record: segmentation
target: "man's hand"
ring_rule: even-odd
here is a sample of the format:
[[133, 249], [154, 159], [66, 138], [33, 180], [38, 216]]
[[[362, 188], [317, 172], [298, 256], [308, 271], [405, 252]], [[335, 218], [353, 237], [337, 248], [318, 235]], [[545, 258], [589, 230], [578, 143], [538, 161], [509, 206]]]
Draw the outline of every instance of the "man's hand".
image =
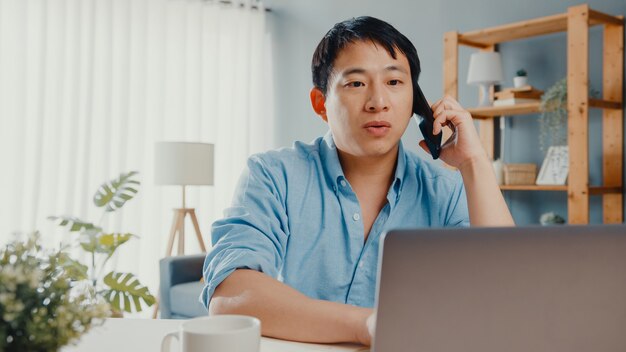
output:
[[367, 346], [371, 345], [374, 334], [376, 322], [376, 312], [367, 314], [361, 324], [361, 328], [357, 337], [357, 341], [362, 344]]
[[322, 343], [353, 342], [369, 345], [371, 341], [371, 336], [367, 328], [367, 322], [373, 311], [369, 308], [360, 307], [334, 302], [309, 298], [291, 287], [260, 272], [246, 269], [238, 269], [226, 278], [216, 289], [211, 299], [209, 307], [209, 314], [238, 314], [254, 316], [261, 320], [262, 335], [271, 337], [296, 341]]
[[[449, 165], [458, 168], [462, 176], [466, 192], [470, 222], [472, 226], [514, 226], [515, 224], [497, 183], [491, 162], [483, 148], [472, 120], [471, 114], [463, 108], [456, 100], [449, 96], [446, 96], [432, 105], [434, 120], [433, 134], [439, 134], [444, 126], [452, 124], [451, 128], [456, 129], [456, 137], [446, 141], [442, 147], [440, 158]], [[425, 141], [421, 141], [420, 146], [428, 152]]]
[[[449, 165], [460, 169], [470, 162], [482, 158], [487, 160], [487, 156], [481, 144], [470, 113], [463, 108], [455, 99], [449, 96], [445, 96], [431, 106], [435, 120], [434, 121], [433, 133], [437, 134], [441, 132], [444, 126], [452, 124], [457, 133], [456, 138], [446, 141], [442, 147], [440, 158]], [[420, 146], [427, 152], [429, 152], [425, 141], [420, 141]]]

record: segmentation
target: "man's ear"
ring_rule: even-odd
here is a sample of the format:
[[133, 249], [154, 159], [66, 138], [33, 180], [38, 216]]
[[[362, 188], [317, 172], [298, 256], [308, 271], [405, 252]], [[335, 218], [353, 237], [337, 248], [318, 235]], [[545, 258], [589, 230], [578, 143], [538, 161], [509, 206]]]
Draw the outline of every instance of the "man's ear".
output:
[[325, 122], [328, 122], [327, 119], [325, 103], [325, 96], [319, 88], [315, 87], [310, 90], [310, 98], [313, 109]]

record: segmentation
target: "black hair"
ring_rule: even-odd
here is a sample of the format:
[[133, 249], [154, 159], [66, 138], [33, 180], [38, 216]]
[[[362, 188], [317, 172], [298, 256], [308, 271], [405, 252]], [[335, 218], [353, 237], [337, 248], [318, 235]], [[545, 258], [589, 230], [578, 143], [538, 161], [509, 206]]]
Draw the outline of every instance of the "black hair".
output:
[[420, 68], [419, 58], [415, 48], [409, 39], [388, 23], [379, 19], [368, 16], [362, 16], [337, 23], [327, 32], [318, 45], [313, 55], [311, 67], [313, 83], [326, 96], [328, 82], [331, 76], [334, 62], [341, 50], [351, 43], [369, 40], [384, 47], [392, 58], [396, 59], [396, 49], [407, 57], [410, 67], [413, 90], [416, 91]]

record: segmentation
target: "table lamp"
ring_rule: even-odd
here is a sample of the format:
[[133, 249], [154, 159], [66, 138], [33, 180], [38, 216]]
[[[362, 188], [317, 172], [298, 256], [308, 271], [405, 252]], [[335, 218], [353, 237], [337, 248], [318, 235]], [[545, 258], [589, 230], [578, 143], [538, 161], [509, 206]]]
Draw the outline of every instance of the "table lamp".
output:
[[481, 94], [479, 106], [483, 107], [492, 105], [490, 100], [489, 89], [493, 84], [501, 82], [503, 79], [503, 74], [500, 54], [497, 52], [480, 51], [471, 55], [467, 80], [467, 84], [475, 84], [480, 86]]
[[160, 185], [176, 185], [182, 187], [182, 208], [175, 208], [173, 221], [167, 247], [166, 256], [171, 255], [175, 239], [178, 233], [178, 243], [177, 247], [178, 255], [184, 254], [184, 240], [185, 218], [189, 214], [196, 233], [197, 239], [203, 252], [206, 250], [196, 216], [194, 208], [186, 208], [186, 186], [195, 185], [213, 185], [214, 179], [214, 145], [205, 143], [175, 142], [157, 142], [155, 146], [155, 184]]

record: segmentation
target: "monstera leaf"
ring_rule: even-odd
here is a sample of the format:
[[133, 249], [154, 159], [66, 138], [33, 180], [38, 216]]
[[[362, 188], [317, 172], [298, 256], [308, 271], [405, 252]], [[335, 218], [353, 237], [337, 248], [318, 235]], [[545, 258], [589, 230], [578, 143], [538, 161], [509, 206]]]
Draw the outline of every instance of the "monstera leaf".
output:
[[132, 171], [127, 173], [123, 173], [116, 179], [106, 182], [99, 187], [94, 197], [94, 204], [99, 207], [105, 207], [106, 212], [112, 212], [122, 207], [126, 202], [134, 197], [138, 191], [136, 187], [140, 185], [140, 182], [131, 178], [139, 173], [135, 171]]
[[124, 234], [116, 233], [104, 234], [100, 232], [95, 232], [92, 230], [85, 230], [81, 235], [79, 245], [86, 251], [92, 253], [102, 253], [107, 254], [107, 257], [111, 257], [117, 249], [120, 246], [132, 238], [139, 237], [129, 233]]
[[98, 242], [98, 247], [97, 251], [100, 253], [106, 253], [110, 258], [114, 253], [118, 247], [125, 243], [129, 240], [134, 237], [139, 237], [129, 233], [124, 234], [118, 233], [113, 233], [109, 234], [103, 234], [99, 237]]
[[142, 311], [142, 301], [148, 306], [153, 305], [156, 301], [155, 297], [151, 295], [147, 287], [142, 285], [136, 277], [130, 273], [124, 273], [112, 272], [105, 276], [103, 282], [111, 289], [103, 291], [102, 295], [113, 307], [119, 311], [132, 312], [134, 307], [134, 311], [138, 312]]
[[68, 227], [70, 232], [76, 232], [86, 230], [100, 230], [100, 228], [92, 224], [93, 223], [86, 222], [78, 218], [69, 216], [49, 216], [48, 219], [53, 221], [57, 221], [59, 226], [63, 226]]

